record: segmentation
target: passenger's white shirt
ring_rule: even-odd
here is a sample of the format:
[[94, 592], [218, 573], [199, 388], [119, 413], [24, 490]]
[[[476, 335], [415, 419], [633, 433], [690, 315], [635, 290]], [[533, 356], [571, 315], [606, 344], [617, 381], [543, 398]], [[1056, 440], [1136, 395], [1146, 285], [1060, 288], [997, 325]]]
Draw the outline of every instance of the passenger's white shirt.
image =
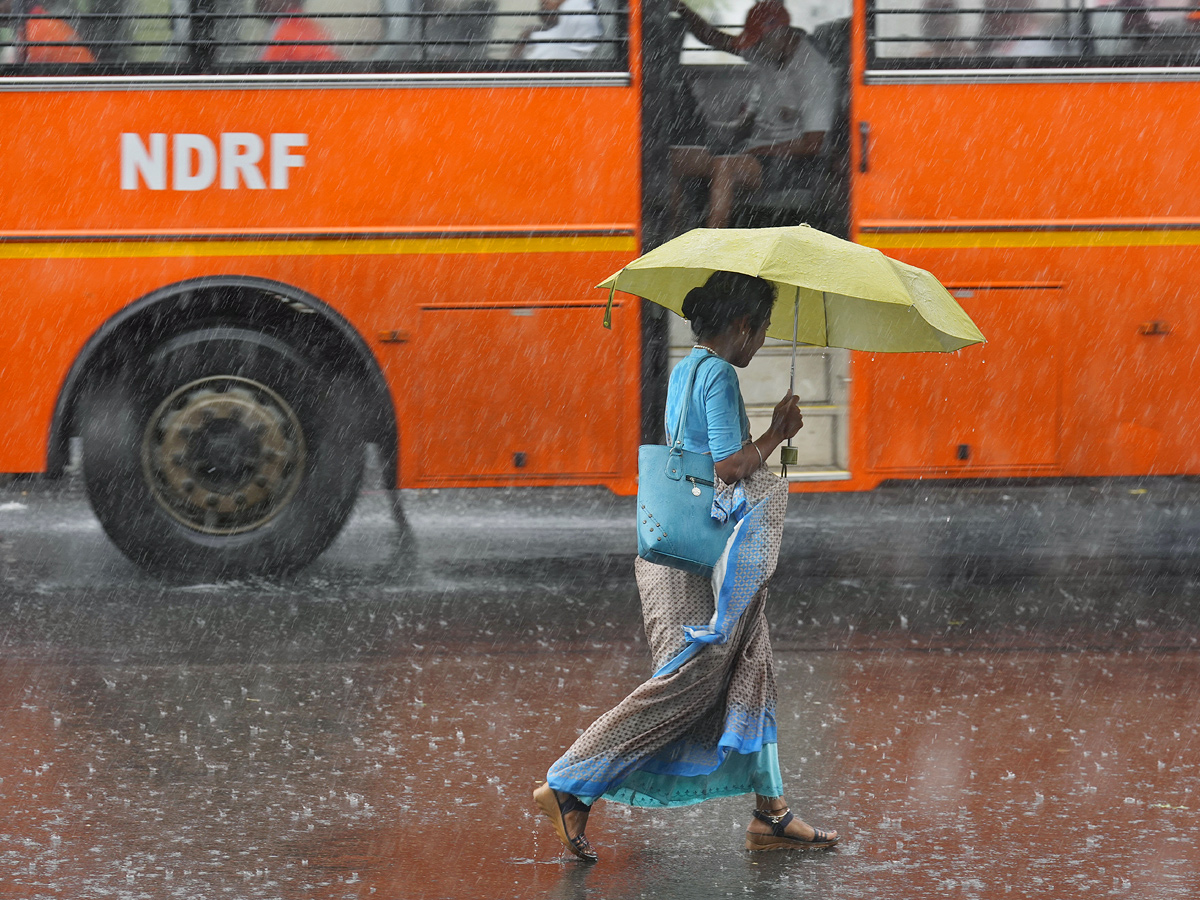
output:
[[810, 132], [828, 132], [832, 127], [835, 113], [837, 84], [834, 69], [807, 37], [803, 36], [789, 60], [779, 68], [751, 60], [755, 78], [755, 87], [752, 95], [750, 109], [754, 114], [753, 131], [745, 146], [750, 148], [787, 142]]
[[[554, 26], [531, 34], [522, 53], [522, 58], [532, 60], [547, 60], [554, 59], [577, 60], [593, 58], [597, 47], [596, 41], [604, 34], [599, 17], [594, 15], [560, 15]], [[565, 0], [557, 10], [561, 13], [587, 13], [596, 11], [592, 0]], [[545, 43], [548, 41], [565, 41], [565, 43]]]

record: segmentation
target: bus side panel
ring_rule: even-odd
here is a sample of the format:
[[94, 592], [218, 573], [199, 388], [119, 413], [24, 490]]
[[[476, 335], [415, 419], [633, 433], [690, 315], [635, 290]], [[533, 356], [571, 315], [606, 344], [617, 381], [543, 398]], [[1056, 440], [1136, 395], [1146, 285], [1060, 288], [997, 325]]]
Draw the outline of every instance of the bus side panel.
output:
[[[1118, 475], [1200, 473], [1200, 398], [1193, 388], [1200, 370], [1195, 348], [1200, 329], [1193, 299], [1200, 241], [1200, 191], [1192, 177], [1200, 152], [1185, 130], [1200, 106], [1195, 84], [858, 85], [855, 96], [854, 121], [869, 123], [868, 171], [861, 173], [856, 147], [853, 201], [856, 239], [926, 269], [968, 294], [962, 302], [994, 344], [959, 351], [961, 362], [865, 360], [861, 372], [871, 397], [867, 442], [892, 446], [864, 448], [879, 471], [934, 475], [1010, 474]], [[1011, 310], [996, 322], [987, 297]], [[984, 397], [972, 403], [962, 387], [971, 382]], [[1046, 431], [1056, 421], [1057, 448]], [[966, 460], [957, 457], [961, 444], [969, 444]]]
[[[629, 256], [610, 254], [519, 254], [509, 258], [462, 255], [448, 268], [445, 259], [421, 256], [179, 258], [171, 260], [59, 260], [0, 264], [5, 283], [15, 296], [35, 296], [40, 302], [19, 307], [25, 315], [4, 317], [0, 337], [12, 349], [1, 366], [9, 413], [0, 445], [0, 472], [40, 471], [45, 462], [49, 428], [59, 388], [85, 340], [124, 304], [113, 305], [112, 298], [136, 299], [165, 285], [201, 276], [251, 275], [288, 283], [335, 305], [369, 344], [392, 390], [401, 433], [402, 474], [408, 487], [429, 474], [417, 460], [450, 457], [482, 440], [507, 447], [547, 436], [523, 463], [485, 472], [525, 480], [559, 476], [620, 486], [635, 472], [638, 400], [638, 314], [633, 303], [615, 309], [613, 331], [602, 329], [603, 307], [580, 272], [616, 270]], [[474, 297], [478, 283], [491, 285], [487, 294], [527, 305], [501, 310], [510, 320], [537, 327], [512, 347], [499, 332], [448, 329], [420, 304], [432, 297]], [[455, 413], [465, 403], [478, 410], [474, 422], [461, 422]], [[532, 389], [549, 374], [563, 383], [554, 391]], [[461, 467], [452, 474], [477, 480], [485, 471]], [[71, 310], [63, 319], [45, 315], [46, 309]], [[495, 389], [500, 380], [514, 385], [510, 395]], [[519, 422], [511, 413], [517, 403], [526, 411]], [[440, 289], [435, 295], [420, 290], [431, 282]], [[485, 310], [457, 315], [497, 316]], [[456, 389], [469, 389], [454, 405]]]
[[[0, 172], [6, 173], [6, 189], [0, 196], [0, 231], [114, 232], [282, 229], [412, 229], [563, 227], [617, 223], [630, 228], [638, 221], [638, 100], [634, 88], [399, 89], [387, 90], [80, 92], [0, 95], [5, 122], [28, 123], [24, 140], [0, 142]], [[165, 135], [165, 188], [148, 189], [143, 164], [122, 189], [122, 134], [137, 135], [146, 154], [152, 153], [152, 133]], [[235, 165], [230, 136], [252, 135], [263, 142], [260, 161]], [[210, 181], [198, 176], [205, 151], [187, 151], [194, 134], [211, 142], [217, 163]], [[138, 150], [127, 138], [127, 176]]]
[[[947, 360], [925, 355], [864, 360], [862, 375], [874, 399], [870, 407], [870, 457], [885, 468], [958, 475], [1039, 474], [1032, 466], [1045, 464], [1055, 445], [1057, 464], [1042, 474], [1087, 475], [1179, 474], [1200, 473], [1200, 398], [1192, 387], [1200, 377], [1200, 328], [1188, 281], [1198, 257], [1192, 248], [1097, 248], [964, 251], [888, 246], [885, 251], [934, 272], [950, 286], [968, 285], [960, 302], [979, 324], [989, 343], [960, 351]], [[966, 460], [954, 456], [960, 444], [1001, 447], [1008, 460], [973, 451]], [[927, 432], [926, 443], [894, 447], [909, 432]], [[1007, 307], [1006, 321], [997, 321], [991, 304]], [[876, 243], [880, 235], [862, 235], [863, 242]], [[1046, 432], [1052, 422], [1058, 436]]]
[[[392, 389], [401, 429], [401, 483], [413, 487], [424, 476], [440, 483], [604, 483], [627, 492], [635, 485], [639, 398], [639, 322], [636, 304], [615, 310], [613, 331], [601, 328], [603, 295], [592, 286], [636, 255], [638, 210], [637, 98], [634, 89], [563, 89], [338, 91], [312, 92], [0, 95], [7, 121], [29, 122], [30, 135], [19, 161], [11, 143], [0, 145], [0, 171], [22, 173], [0, 200], [0, 343], [0, 389], [10, 413], [0, 435], [0, 471], [38, 471], [45, 467], [47, 435], [58, 391], [85, 341], [124, 306], [168, 284], [207, 275], [249, 275], [278, 280], [309, 292], [345, 316], [371, 347]], [[259, 134], [270, 156], [271, 134], [306, 134], [306, 144], [294, 144], [287, 188], [220, 188], [220, 163], [213, 186], [197, 191], [172, 190], [174, 156], [168, 152], [166, 190], [121, 189], [120, 134], [129, 132], [150, 143], [150, 133], [206, 135], [220, 149], [223, 133]], [[427, 401], [451, 372], [459, 385], [488, 386], [523, 365], [537, 365], [568, 386], [553, 395], [536, 377], [538, 416], [518, 421], [498, 414], [530, 385], [515, 383], [507, 396], [471, 395], [486, 422], [464, 433], [445, 403]], [[434, 310], [498, 307], [536, 309], [537, 326], [516, 353], [485, 328], [445, 334]], [[414, 461], [431, 434], [458, 448], [480, 440], [489, 428], [506, 454], [508, 468], [427, 470]], [[536, 451], [515, 449], [529, 443], [528, 428], [554, 435]], [[265, 159], [260, 173], [269, 186], [272, 165]]]
[[1115, 84], [978, 84], [856, 85], [854, 118], [869, 125], [868, 172], [855, 171], [854, 213], [856, 221], [939, 222], [949, 220], [986, 220], [998, 223], [1026, 220], [1139, 219], [1200, 216], [1200, 190], [1193, 175], [1200, 167], [1200, 146], [1188, 139], [1191, 124], [1200, 116], [1200, 96], [1193, 82]]
[[879, 354], [870, 358], [869, 370], [873, 385], [870, 421], [881, 425], [867, 452], [870, 470], [893, 475], [936, 470], [961, 475], [1035, 473], [1040, 470], [1052, 471], [1058, 464], [1059, 414], [1059, 379], [1057, 350], [1060, 334], [1059, 298], [1054, 291], [977, 288], [957, 291], [960, 303], [988, 338], [987, 344], [951, 354]]

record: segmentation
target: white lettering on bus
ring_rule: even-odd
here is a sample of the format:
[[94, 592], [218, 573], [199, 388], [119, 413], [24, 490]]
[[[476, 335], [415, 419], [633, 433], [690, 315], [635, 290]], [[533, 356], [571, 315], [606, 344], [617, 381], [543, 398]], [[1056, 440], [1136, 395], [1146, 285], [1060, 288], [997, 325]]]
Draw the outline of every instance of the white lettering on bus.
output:
[[[137, 190], [143, 186], [150, 190], [167, 190], [169, 158], [171, 171], [170, 188], [176, 191], [201, 191], [217, 185], [224, 190], [248, 189], [261, 190], [268, 186], [262, 167], [267, 142], [259, 134], [239, 132], [221, 133], [217, 142], [203, 134], [183, 133], [177, 134], [151, 133], [146, 140], [138, 133], [121, 133], [120, 185], [122, 190]], [[283, 190], [289, 187], [290, 170], [306, 166], [305, 154], [293, 152], [308, 145], [308, 135], [301, 133], [274, 133], [269, 136], [269, 186], [272, 190]]]
[[217, 151], [212, 141], [204, 135], [184, 133], [173, 135], [173, 173], [172, 186], [175, 191], [194, 191], [203, 190], [211, 186], [215, 180], [217, 169]]
[[289, 179], [289, 169], [303, 167], [306, 159], [303, 155], [288, 153], [293, 148], [308, 146], [308, 138], [306, 134], [294, 133], [276, 133], [271, 135], [271, 153], [270, 176], [272, 189], [287, 189]]
[[166, 165], [167, 135], [162, 133], [154, 133], [150, 135], [150, 145], [149, 149], [143, 144], [139, 134], [123, 133], [121, 137], [121, 189], [126, 190], [136, 190], [138, 186], [138, 175], [143, 178], [148, 189], [155, 190], [164, 190], [166, 186]]
[[220, 154], [221, 164], [220, 187], [227, 190], [238, 189], [239, 176], [247, 188], [260, 191], [266, 187], [262, 174], [258, 167], [264, 152], [264, 143], [261, 137], [252, 133], [223, 133], [220, 138], [221, 144]]

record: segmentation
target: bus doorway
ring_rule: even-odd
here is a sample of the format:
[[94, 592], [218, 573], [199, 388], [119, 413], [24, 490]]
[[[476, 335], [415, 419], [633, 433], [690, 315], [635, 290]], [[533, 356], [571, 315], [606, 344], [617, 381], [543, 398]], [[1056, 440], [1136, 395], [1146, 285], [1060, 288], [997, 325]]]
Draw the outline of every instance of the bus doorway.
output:
[[[849, 232], [849, 4], [838, 0], [803, 6], [770, 0], [752, 5], [744, 0], [718, 0], [704, 17], [686, 10], [671, 19], [672, 37], [679, 54], [678, 77], [680, 87], [671, 92], [673, 123], [668, 139], [668, 176], [672, 182], [671, 229], [676, 234], [694, 227], [767, 227], [805, 223], [845, 238]], [[759, 11], [778, 9], [777, 32], [790, 36], [791, 46], [769, 56]], [[734, 170], [732, 200], [729, 211], [719, 209], [722, 172]]]
[[[773, 67], [748, 48], [743, 53], [703, 28], [706, 23], [736, 44], [755, 29], [752, 0], [720, 0], [704, 8], [702, 23], [682, 10], [655, 19], [652, 8], [645, 11], [648, 38], [643, 122], [645, 143], [644, 250], [695, 227], [770, 227], [805, 223], [842, 237], [849, 235], [849, 2], [836, 0], [807, 4], [758, 3], [759, 10], [776, 6], [785, 9], [799, 49], [811, 57], [807, 68], [792, 80], [796, 92], [783, 98], [784, 107], [815, 112], [822, 128], [820, 140], [804, 154], [758, 157], [759, 178], [736, 186], [728, 216], [714, 215], [715, 170], [755, 149], [754, 114], [768, 104], [759, 70]], [[787, 472], [793, 482], [841, 482], [849, 478], [850, 390], [850, 353], [833, 348], [800, 348], [796, 370], [796, 391], [800, 396], [806, 427], [795, 437], [801, 464]], [[662, 437], [662, 401], [670, 368], [689, 352], [694, 340], [686, 321], [645, 304], [644, 436], [653, 441]], [[773, 406], [789, 387], [790, 345], [772, 340], [739, 377], [753, 432], [766, 426]], [[648, 51], [653, 45], [669, 48], [659, 56]], [[655, 28], [661, 29], [661, 41], [649, 38]], [[779, 472], [778, 452], [769, 463]]]

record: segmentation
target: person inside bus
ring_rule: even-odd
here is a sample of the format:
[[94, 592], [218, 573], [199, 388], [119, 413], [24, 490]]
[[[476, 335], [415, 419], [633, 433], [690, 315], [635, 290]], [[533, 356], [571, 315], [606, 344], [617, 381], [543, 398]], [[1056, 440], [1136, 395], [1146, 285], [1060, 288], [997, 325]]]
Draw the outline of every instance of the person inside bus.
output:
[[1066, 48], [1050, 38], [1054, 23], [1051, 16], [1036, 14], [1035, 0], [984, 0], [983, 9], [980, 19], [977, 53], [984, 56], [1001, 57], [1041, 57], [1057, 55]]
[[273, 19], [273, 25], [265, 46], [258, 59], [263, 62], [334, 62], [342, 59], [334, 48], [334, 38], [320, 22], [305, 14], [301, 0], [256, 0], [256, 9], [259, 14]]
[[960, 25], [962, 17], [958, 12], [957, 0], [924, 0], [920, 21], [921, 36], [925, 39], [926, 47], [917, 54], [921, 58], [950, 58], [970, 56], [970, 44], [962, 38]]
[[810, 163], [820, 156], [833, 122], [837, 101], [837, 80], [833, 68], [803, 30], [792, 26], [789, 12], [781, 0], [761, 0], [749, 11], [742, 32], [735, 37], [717, 29], [679, 0], [673, 6], [695, 38], [714, 49], [742, 56], [751, 66], [755, 87], [750, 101], [743, 109], [736, 128], [746, 136], [733, 153], [714, 153], [705, 147], [672, 148], [672, 210], [677, 210], [681, 177], [706, 177], [710, 183], [708, 228], [726, 227], [731, 217], [735, 193], [742, 188], [753, 190], [761, 187], [765, 175], [783, 175], [795, 169], [797, 163]]
[[530, 60], [582, 60], [595, 58], [604, 29], [596, 12], [595, 0], [540, 0], [541, 25], [528, 27], [513, 46], [512, 58]]
[[[410, 25], [415, 37], [419, 34], [421, 41], [418, 57], [428, 60], [477, 60], [487, 58], [490, 40], [495, 22], [496, 0], [413, 0], [412, 7], [423, 14], [420, 25]], [[390, 0], [395, 5], [403, 0]]]
[[16, 8], [15, 0], [0, 0], [0, 24], [9, 25], [14, 31], [12, 44], [0, 51], [0, 64], [18, 63], [49, 64], [95, 63], [95, 58], [74, 29], [61, 15], [54, 15], [39, 3], [30, 3], [23, 8], [24, 15], [16, 22], [14, 13], [23, 12]]

